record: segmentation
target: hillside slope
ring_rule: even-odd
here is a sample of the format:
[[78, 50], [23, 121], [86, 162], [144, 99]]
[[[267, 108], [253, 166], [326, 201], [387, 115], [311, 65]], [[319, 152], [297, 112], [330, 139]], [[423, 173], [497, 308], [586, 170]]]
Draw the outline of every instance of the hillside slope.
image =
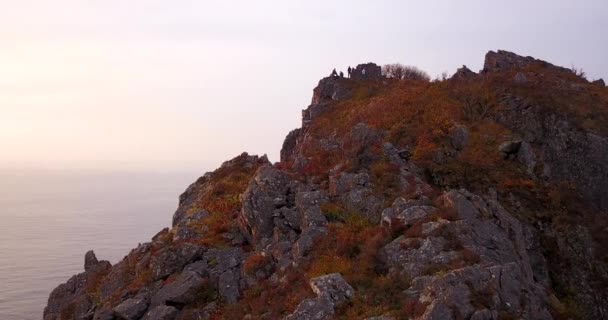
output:
[[591, 82], [567, 69], [505, 51], [487, 53], [483, 71], [476, 73], [463, 66], [451, 79], [436, 81], [388, 79], [375, 64], [360, 65], [350, 78], [329, 77], [321, 80], [314, 90], [311, 105], [302, 113], [302, 127], [291, 132], [285, 139], [279, 163], [271, 164], [266, 158], [242, 154], [200, 178], [182, 194], [170, 229], [165, 229], [113, 266], [87, 252], [84, 271], [52, 291], [43, 319], [487, 319], [599, 319], [608, 317], [608, 255], [604, 249], [608, 242], [608, 90], [601, 81]]

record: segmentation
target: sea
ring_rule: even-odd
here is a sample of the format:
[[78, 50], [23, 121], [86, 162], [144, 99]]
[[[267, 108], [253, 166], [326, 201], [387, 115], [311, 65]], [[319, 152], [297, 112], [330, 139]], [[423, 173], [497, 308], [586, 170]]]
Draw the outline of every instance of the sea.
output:
[[87, 250], [94, 250], [98, 259], [108, 260], [113, 264], [119, 261], [133, 248], [148, 240], [164, 227], [170, 226], [172, 215], [177, 206], [179, 194], [202, 173], [188, 172], [169, 173], [157, 172], [50, 170], [0, 170], [0, 320], [24, 320], [41, 319], [49, 295], [53, 288], [69, 279], [72, 275], [83, 271], [84, 255]]

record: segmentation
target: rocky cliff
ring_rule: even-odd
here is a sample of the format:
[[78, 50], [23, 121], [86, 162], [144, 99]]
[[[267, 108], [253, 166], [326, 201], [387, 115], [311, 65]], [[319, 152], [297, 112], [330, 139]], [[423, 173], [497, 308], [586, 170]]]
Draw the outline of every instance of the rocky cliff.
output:
[[608, 255], [603, 249], [608, 243], [608, 90], [601, 81], [590, 82], [570, 70], [535, 59], [500, 50], [487, 53], [483, 71], [476, 73], [463, 66], [449, 80], [433, 81], [385, 79], [375, 64], [358, 65], [353, 79], [333, 77], [322, 79], [314, 90], [311, 105], [302, 112], [302, 127], [287, 134], [278, 163], [244, 153], [198, 179], [182, 194], [171, 226], [136, 248], [115, 265], [97, 259], [92, 251], [85, 255], [84, 271], [53, 290], [44, 313], [44, 320], [67, 319], [461, 319], [600, 319], [608, 317]]

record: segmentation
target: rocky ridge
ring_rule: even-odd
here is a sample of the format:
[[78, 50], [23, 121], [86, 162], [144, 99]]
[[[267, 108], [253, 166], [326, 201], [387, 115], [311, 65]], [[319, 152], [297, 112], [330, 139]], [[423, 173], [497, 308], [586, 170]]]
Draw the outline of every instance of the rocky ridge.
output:
[[350, 319], [598, 319], [608, 317], [608, 275], [602, 247], [606, 242], [608, 204], [604, 195], [608, 187], [608, 128], [603, 121], [608, 111], [608, 89], [550, 63], [504, 51], [488, 52], [483, 70], [477, 74], [464, 66], [449, 80], [432, 82], [385, 79], [375, 63], [357, 66], [352, 79], [333, 77], [322, 79], [313, 92], [312, 104], [302, 112], [302, 126], [286, 135], [279, 164], [244, 153], [198, 179], [180, 197], [171, 228], [163, 229], [148, 242], [137, 246], [118, 264], [98, 260], [92, 251], [86, 253], [84, 270], [51, 292], [43, 319]]

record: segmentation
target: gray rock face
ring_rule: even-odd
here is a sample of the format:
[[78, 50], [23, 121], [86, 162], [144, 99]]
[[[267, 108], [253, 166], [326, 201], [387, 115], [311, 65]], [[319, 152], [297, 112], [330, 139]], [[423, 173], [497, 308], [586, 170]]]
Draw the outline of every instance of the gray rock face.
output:
[[313, 97], [310, 105], [319, 105], [325, 102], [334, 101], [344, 100], [349, 99], [352, 95], [352, 91], [347, 79], [331, 77], [326, 77], [328, 78], [321, 79], [318, 85], [313, 91]]
[[320, 209], [321, 204], [328, 201], [327, 195], [321, 191], [312, 191], [310, 187], [291, 179], [286, 175], [273, 167], [267, 166], [259, 169], [243, 196], [243, 206], [239, 218], [242, 231], [253, 245], [260, 250], [269, 252], [278, 263], [280, 268], [289, 266], [307, 253], [315, 239], [327, 232], [327, 221]]
[[[173, 216], [172, 227], [176, 227], [182, 219], [188, 216], [192, 209], [198, 209], [193, 207], [202, 195], [209, 191], [210, 183], [214, 174], [213, 172], [208, 172], [188, 187], [179, 197], [179, 205]], [[266, 156], [259, 157], [254, 155], [250, 155], [245, 152], [238, 156], [230, 160], [223, 163], [220, 168], [225, 171], [233, 168], [235, 169], [241, 166], [247, 168], [253, 168], [262, 164], [270, 164]]]
[[145, 314], [142, 320], [173, 320], [178, 316], [179, 310], [174, 307], [162, 305], [155, 307]]
[[307, 299], [301, 302], [293, 313], [284, 318], [286, 320], [301, 320], [316, 319], [318, 320], [331, 319], [337, 307], [343, 303], [348, 301], [354, 297], [354, 289], [344, 280], [340, 274], [334, 273], [314, 278], [310, 280], [310, 285], [313, 291], [317, 294], [317, 298], [313, 299]]
[[544, 61], [535, 59], [535, 58], [528, 56], [526, 57], [515, 54], [515, 53], [502, 50], [495, 51], [490, 51], [486, 54], [483, 71], [484, 73], [526, 68], [531, 65], [536, 64], [559, 71], [571, 73], [572, 70], [556, 66]]
[[373, 63], [367, 63], [365, 64], [360, 64], [352, 71], [351, 76], [352, 79], [361, 80], [379, 80], [383, 78], [382, 73], [381, 67]]
[[379, 198], [373, 194], [373, 186], [367, 173], [342, 173], [338, 175], [330, 177], [330, 195], [339, 197], [341, 201], [350, 212], [357, 212], [361, 214], [371, 221], [377, 222], [379, 219], [379, 215], [381, 208], [381, 202]]
[[569, 123], [563, 115], [548, 113], [546, 107], [535, 105], [531, 105], [516, 97], [505, 97], [503, 104], [506, 106], [497, 120], [511, 130], [517, 133], [534, 148], [536, 156], [536, 165], [541, 166], [544, 178], [557, 183], [568, 181], [573, 183], [584, 198], [597, 208], [603, 211], [608, 210], [608, 199], [605, 195], [605, 190], [608, 190], [608, 161], [608, 138], [593, 133], [578, 129]]
[[195, 301], [200, 291], [207, 285], [203, 278], [196, 273], [191, 271], [184, 271], [175, 281], [162, 287], [151, 299], [151, 306], [157, 306], [165, 304], [178, 305], [183, 305]]
[[114, 312], [119, 319], [132, 320], [136, 320], [140, 318], [144, 314], [148, 307], [148, 303], [145, 298], [132, 298], [126, 300], [113, 309]]
[[[551, 319], [546, 302], [545, 288], [535, 280], [527, 248], [526, 235], [528, 228], [522, 225], [496, 202], [492, 200], [485, 200], [464, 190], [452, 190], [441, 196], [437, 201], [442, 210], [449, 210], [455, 213], [453, 219], [419, 220], [419, 233], [399, 237], [384, 247], [381, 256], [389, 268], [389, 273], [412, 278], [412, 286], [409, 290], [417, 293], [419, 302], [429, 304], [421, 319], [454, 319], [487, 316], [485, 309], [494, 310], [501, 310], [517, 318], [544, 319]], [[412, 210], [418, 207], [410, 207], [405, 211]], [[538, 265], [534, 268], [544, 268]], [[481, 304], [484, 308], [478, 309]]]

